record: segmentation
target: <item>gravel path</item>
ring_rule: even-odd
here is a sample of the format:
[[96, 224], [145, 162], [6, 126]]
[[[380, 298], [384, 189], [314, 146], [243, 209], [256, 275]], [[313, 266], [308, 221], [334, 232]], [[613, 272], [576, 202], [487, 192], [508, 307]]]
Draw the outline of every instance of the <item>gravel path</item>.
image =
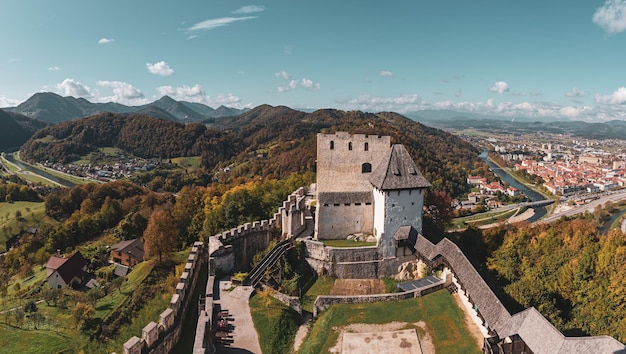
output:
[[232, 329], [231, 333], [233, 342], [228, 346], [224, 346], [218, 345], [217, 350], [218, 353], [235, 353], [239, 354], [248, 353], [261, 353], [261, 350], [257, 333], [254, 327], [249, 306], [249, 300], [251, 293], [255, 290], [251, 287], [239, 286], [233, 287], [231, 281], [219, 281], [219, 300], [215, 301], [216, 304], [220, 304], [222, 310], [227, 310], [229, 313], [229, 322]]

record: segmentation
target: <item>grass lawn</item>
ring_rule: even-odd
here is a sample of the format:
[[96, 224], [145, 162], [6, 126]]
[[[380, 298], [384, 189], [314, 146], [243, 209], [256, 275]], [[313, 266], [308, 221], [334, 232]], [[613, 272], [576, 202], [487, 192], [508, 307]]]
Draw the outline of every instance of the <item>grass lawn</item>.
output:
[[335, 278], [326, 276], [319, 276], [315, 282], [303, 297], [302, 304], [304, 311], [313, 312], [313, 305], [317, 296], [322, 295], [328, 295], [330, 294], [334, 284]]
[[201, 156], [194, 156], [192, 157], [181, 157], [173, 158], [171, 159], [172, 163], [173, 163], [179, 166], [184, 169], [190, 169], [189, 173], [190, 172], [196, 169], [200, 168], [201, 160]]
[[263, 353], [290, 353], [293, 346], [294, 337], [299, 325], [300, 319], [299, 314], [281, 302], [272, 297], [269, 293], [262, 292], [254, 295], [250, 300], [249, 304], [254, 325], [259, 337], [260, 346]]
[[445, 290], [441, 290], [420, 298], [415, 298], [399, 301], [362, 304], [351, 304], [333, 305], [329, 310], [322, 312], [316, 321], [312, 325], [299, 353], [327, 353], [331, 347], [336, 344], [340, 331], [332, 328], [345, 326], [352, 323], [383, 324], [396, 321], [409, 323], [406, 329], [417, 328], [410, 324], [420, 321], [426, 322], [427, 330], [431, 337], [436, 351], [442, 353], [480, 353], [480, 350], [466, 327], [463, 311], [456, 305], [452, 295]]
[[515, 208], [517, 209], [505, 210], [506, 211], [497, 210], [459, 218], [454, 219], [451, 223], [449, 228], [451, 229], [464, 228], [471, 224], [476, 226], [481, 225], [489, 224], [497, 222], [502, 219], [507, 219], [513, 216], [518, 212], [519, 208]]
[[1, 352], [6, 353], [57, 353], [66, 351], [68, 348], [68, 341], [72, 340], [70, 335], [58, 331], [36, 330], [26, 330], [8, 326], [4, 324], [0, 324], [0, 344]]
[[[4, 202], [0, 202], [0, 252], [5, 252], [6, 250], [5, 243], [7, 239], [18, 234], [22, 223], [25, 228], [37, 225], [41, 220], [45, 218], [45, 202], [30, 202], [18, 201], [12, 203]], [[15, 216], [15, 212], [19, 210], [22, 214], [22, 218], [18, 220]], [[30, 211], [26, 211], [28, 207]]]
[[5, 159], [4, 154], [3, 152], [2, 155], [0, 157], [1, 160], [4, 165], [10, 171], [14, 173], [20, 170], [19, 167]]
[[337, 240], [319, 240], [322, 242], [327, 246], [332, 247], [348, 248], [355, 247], [367, 247], [376, 246], [376, 242], [368, 242], [356, 241], [344, 239], [339, 239]]

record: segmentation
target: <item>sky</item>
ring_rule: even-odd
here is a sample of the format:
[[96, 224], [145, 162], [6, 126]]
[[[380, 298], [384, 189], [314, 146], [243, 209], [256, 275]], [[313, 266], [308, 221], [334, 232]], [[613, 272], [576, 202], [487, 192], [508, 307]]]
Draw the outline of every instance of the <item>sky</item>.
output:
[[295, 108], [334, 108], [345, 110], [412, 112], [422, 110], [451, 110], [513, 117], [560, 118], [593, 121], [626, 118], [626, 0], [544, 1], [459, 0], [317, 1], [279, 0], [274, 1], [204, 0], [165, 1], [145, 0], [3, 0], [0, 6], [0, 107], [16, 106], [38, 92], [52, 92], [65, 96], [83, 97], [93, 102], [115, 102], [138, 106], [168, 95], [178, 100], [248, 109], [262, 104], [283, 105]]

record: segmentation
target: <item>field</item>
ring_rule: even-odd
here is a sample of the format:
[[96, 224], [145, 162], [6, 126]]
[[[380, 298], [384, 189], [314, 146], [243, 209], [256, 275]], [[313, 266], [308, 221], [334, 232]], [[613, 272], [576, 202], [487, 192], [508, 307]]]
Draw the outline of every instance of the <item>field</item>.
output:
[[376, 246], [376, 242], [370, 242], [358, 241], [343, 239], [340, 239], [336, 240], [321, 240], [326, 246], [333, 247], [343, 248], [360, 247], [365, 247]]
[[[11, 203], [5, 202], [0, 202], [0, 253], [6, 251], [5, 242], [11, 237], [19, 233], [20, 229], [24, 229], [28, 227], [35, 227], [41, 220], [45, 218], [45, 204], [42, 202], [27, 202], [19, 201]], [[21, 217], [15, 217], [18, 210], [21, 215]]]
[[328, 310], [322, 313], [312, 325], [299, 353], [326, 353], [335, 346], [343, 329], [347, 326], [353, 324], [386, 324], [394, 322], [404, 323], [400, 329], [415, 329], [420, 335], [420, 341], [426, 335], [431, 340], [436, 352], [447, 353], [481, 353], [474, 339], [471, 335], [464, 320], [464, 313], [457, 305], [452, 295], [444, 289], [420, 298], [415, 298], [398, 301], [363, 304], [350, 304], [334, 305]]
[[[77, 352], [102, 353], [121, 352], [124, 343], [132, 336], [141, 336], [142, 328], [151, 321], [158, 321], [160, 313], [168, 307], [172, 292], [174, 276], [170, 272], [174, 265], [163, 267], [157, 266], [151, 261], [144, 261], [136, 266], [118, 287], [112, 287], [100, 298], [92, 302], [88, 296], [88, 292], [65, 289], [61, 298], [66, 300], [66, 307], [56, 303], [49, 304], [43, 300], [42, 292], [35, 293], [30, 291], [39, 287], [45, 280], [46, 270], [44, 265], [33, 266], [34, 274], [24, 279], [15, 276], [10, 282], [6, 296], [0, 298], [0, 340], [1, 352], [8, 348], [14, 353], [38, 353]], [[75, 302], [87, 303], [95, 310], [93, 316], [96, 326], [86, 330], [77, 328], [74, 316]], [[90, 338], [104, 320], [111, 319], [115, 320], [125, 316], [131, 316], [118, 324], [116, 335], [103, 342]], [[19, 325], [14, 309], [19, 306], [23, 306], [30, 301], [36, 301], [39, 320], [28, 312]], [[190, 248], [172, 255], [178, 277], [182, 272], [182, 265], [188, 256]], [[89, 244], [77, 247], [85, 254], [96, 248], [100, 248], [113, 240], [105, 237]], [[103, 286], [107, 280], [98, 279]], [[144, 298], [143, 293], [152, 295]]]

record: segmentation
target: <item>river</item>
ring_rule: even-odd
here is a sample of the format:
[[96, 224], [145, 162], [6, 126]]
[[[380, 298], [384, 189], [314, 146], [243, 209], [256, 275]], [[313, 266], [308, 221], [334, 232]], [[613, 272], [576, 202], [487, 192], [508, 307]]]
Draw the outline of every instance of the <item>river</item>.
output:
[[[531, 189], [520, 183], [507, 172], [488, 159], [487, 152], [485, 149], [479, 156], [483, 161], [487, 163], [492, 171], [504, 182], [517, 189], [521, 191], [532, 201], [536, 201], [545, 200], [546, 198]], [[534, 207], [535, 214], [527, 221], [533, 222], [538, 220], [545, 215], [546, 215], [547, 211], [545, 207]]]
[[71, 188], [75, 186], [75, 184], [63, 179], [61, 179], [42, 170], [32, 166], [24, 164], [14, 158], [13, 153], [6, 153], [5, 158], [10, 162], [14, 164], [23, 170], [29, 171], [34, 174], [43, 177], [61, 185], [68, 188]]

